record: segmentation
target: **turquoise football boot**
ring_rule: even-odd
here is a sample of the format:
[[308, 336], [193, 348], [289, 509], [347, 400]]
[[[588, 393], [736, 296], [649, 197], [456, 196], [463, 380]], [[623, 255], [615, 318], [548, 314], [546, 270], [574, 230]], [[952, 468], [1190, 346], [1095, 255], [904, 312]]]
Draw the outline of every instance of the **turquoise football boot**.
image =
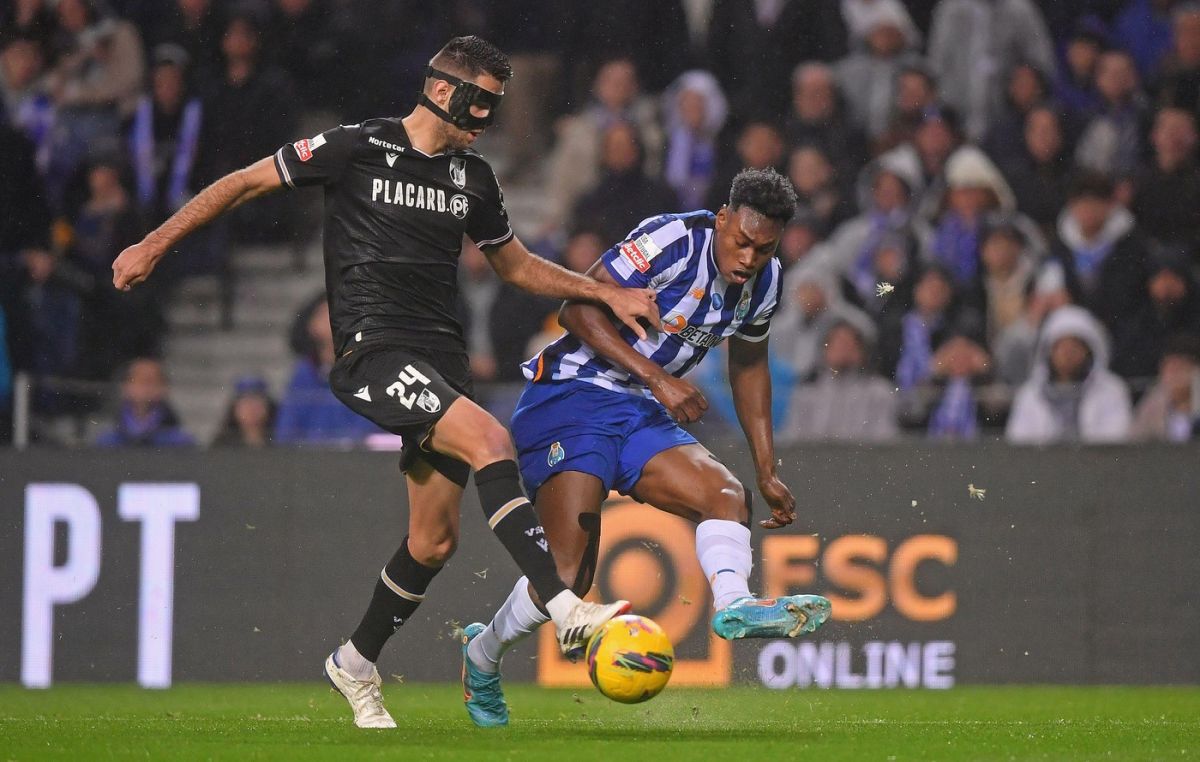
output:
[[462, 679], [465, 706], [472, 721], [479, 727], [499, 727], [508, 725], [509, 716], [508, 709], [502, 691], [499, 672], [492, 674], [479, 669], [469, 658], [467, 652], [468, 644], [487, 627], [481, 623], [472, 623], [463, 630], [462, 641], [462, 654], [463, 658]]
[[790, 638], [806, 633], [812, 633], [826, 622], [831, 612], [831, 604], [826, 598], [816, 595], [794, 595], [775, 598], [761, 599], [750, 597], [742, 598], [717, 612], [712, 621], [712, 629], [719, 637], [729, 640], [747, 638]]

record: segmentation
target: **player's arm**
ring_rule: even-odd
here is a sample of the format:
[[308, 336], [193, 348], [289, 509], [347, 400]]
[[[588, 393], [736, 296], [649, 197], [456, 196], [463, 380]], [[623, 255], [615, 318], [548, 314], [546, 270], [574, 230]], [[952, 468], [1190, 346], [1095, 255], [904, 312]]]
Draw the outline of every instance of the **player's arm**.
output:
[[606, 283], [570, 271], [530, 252], [516, 237], [512, 237], [500, 246], [486, 247], [484, 251], [495, 270], [503, 280], [528, 292], [551, 298], [605, 304], [615, 317], [644, 339], [647, 333], [638, 319], [646, 321], [657, 330], [660, 320], [653, 289], [622, 288], [610, 280]]
[[777, 528], [791, 523], [795, 518], [795, 499], [788, 488], [777, 476], [771, 415], [771, 382], [768, 358], [768, 339], [764, 336], [760, 341], [752, 341], [734, 336], [729, 339], [728, 374], [738, 419], [747, 439], [755, 465], [758, 488], [771, 509], [772, 518], [759, 522], [764, 528]]
[[204, 189], [141, 241], [125, 249], [113, 263], [113, 284], [117, 289], [127, 290], [147, 279], [160, 259], [183, 238], [227, 211], [249, 200], [278, 189], [283, 184], [271, 156], [249, 166], [226, 175]]
[[[596, 353], [642, 380], [677, 422], [692, 422], [698, 420], [708, 408], [707, 401], [697, 387], [683, 379], [672, 376], [656, 363], [635, 350], [620, 334], [606, 312], [593, 304], [579, 301], [568, 301], [560, 311], [559, 321], [563, 328], [593, 349]], [[600, 261], [588, 271], [588, 277], [598, 283], [624, 290], [614, 279]]]

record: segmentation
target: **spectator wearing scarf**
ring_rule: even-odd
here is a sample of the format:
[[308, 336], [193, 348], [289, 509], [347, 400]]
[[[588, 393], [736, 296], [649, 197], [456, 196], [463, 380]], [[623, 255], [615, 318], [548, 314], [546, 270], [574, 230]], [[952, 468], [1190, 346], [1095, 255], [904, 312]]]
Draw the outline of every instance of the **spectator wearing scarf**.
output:
[[683, 209], [701, 209], [717, 171], [717, 152], [716, 139], [728, 116], [728, 103], [715, 77], [706, 71], [692, 70], [680, 75], [664, 94], [662, 104], [666, 133], [667, 145], [664, 163], [664, 178], [677, 194]]
[[165, 43], [155, 49], [152, 76], [152, 94], [143, 96], [138, 102], [129, 131], [129, 148], [136, 178], [136, 194], [139, 206], [150, 222], [160, 222], [182, 206], [192, 195], [192, 177], [202, 125], [203, 110], [200, 98], [188, 95], [186, 82], [188, 55], [181, 46]]

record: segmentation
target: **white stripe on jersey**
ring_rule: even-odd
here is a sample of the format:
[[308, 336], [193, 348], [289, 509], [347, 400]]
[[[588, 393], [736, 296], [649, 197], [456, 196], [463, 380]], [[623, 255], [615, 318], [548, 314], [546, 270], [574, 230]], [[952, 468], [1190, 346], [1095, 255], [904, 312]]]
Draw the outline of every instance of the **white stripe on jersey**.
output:
[[[676, 258], [663, 271], [649, 279], [649, 285], [657, 291], [664, 322], [671, 330], [650, 331], [646, 339], [638, 340], [625, 330], [623, 336], [638, 353], [655, 361], [673, 375], [680, 377], [709, 349], [749, 325], [767, 323], [775, 305], [781, 267], [776, 259], [768, 265], [769, 273], [757, 273], [741, 288], [725, 281], [716, 268], [712, 252], [716, 232], [710, 227], [690, 226], [683, 219], [673, 218], [645, 234], [663, 252], [655, 255]], [[622, 368], [611, 367], [589, 347], [581, 344], [575, 351], [563, 353], [562, 347], [576, 342], [568, 337], [554, 343], [523, 367], [526, 378], [540, 381], [573, 379], [588, 382], [609, 390], [652, 398], [652, 392]], [[611, 249], [605, 263], [618, 275], [628, 280], [636, 280], [633, 261]], [[758, 287], [768, 288], [750, 313], [738, 315], [740, 303], [753, 304]], [[634, 229], [636, 234], [658, 218], [649, 218]]]

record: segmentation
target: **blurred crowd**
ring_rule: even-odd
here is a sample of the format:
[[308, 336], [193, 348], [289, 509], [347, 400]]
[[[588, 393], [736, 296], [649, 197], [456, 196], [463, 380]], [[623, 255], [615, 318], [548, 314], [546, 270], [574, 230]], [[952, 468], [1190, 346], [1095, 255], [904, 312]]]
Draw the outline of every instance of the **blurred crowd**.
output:
[[[734, 174], [743, 167], [774, 167], [791, 178], [802, 204], [783, 236], [784, 291], [770, 337], [777, 440], [883, 441], [909, 436], [960, 441], [1002, 437], [1019, 443], [1200, 439], [1200, 164], [1200, 4], [1168, 0], [621, 0], [565, 3], [548, 0], [259, 0], [8, 0], [0, 16], [0, 399], [10, 396], [14, 367], [41, 379], [118, 380], [120, 409], [98, 444], [192, 444], [169, 405], [161, 356], [172, 289], [191, 274], [223, 272], [238, 245], [313, 235], [285, 196], [257, 201], [195, 237], [147, 287], [120, 294], [106, 287], [112, 258], [211, 181], [274, 151], [305, 128], [408, 112], [427, 58], [452, 34], [478, 33], [510, 52], [514, 68], [494, 143], [501, 182], [541, 200], [535, 230], [513, 219], [532, 249], [581, 272], [648, 214], [721, 207]], [[262, 378], [237, 378], [216, 445], [355, 443], [375, 433], [329, 395], [326, 378], [333, 355], [325, 303], [318, 298], [296, 310], [294, 375], [277, 403]], [[462, 262], [462, 314], [474, 372], [482, 382], [520, 382], [519, 363], [556, 334], [555, 306], [498, 282], [481, 251], [466, 242]], [[719, 349], [696, 371], [712, 405], [705, 427], [737, 427]], [[35, 386], [33, 405], [42, 414], [86, 411], [97, 403], [60, 383]]]

